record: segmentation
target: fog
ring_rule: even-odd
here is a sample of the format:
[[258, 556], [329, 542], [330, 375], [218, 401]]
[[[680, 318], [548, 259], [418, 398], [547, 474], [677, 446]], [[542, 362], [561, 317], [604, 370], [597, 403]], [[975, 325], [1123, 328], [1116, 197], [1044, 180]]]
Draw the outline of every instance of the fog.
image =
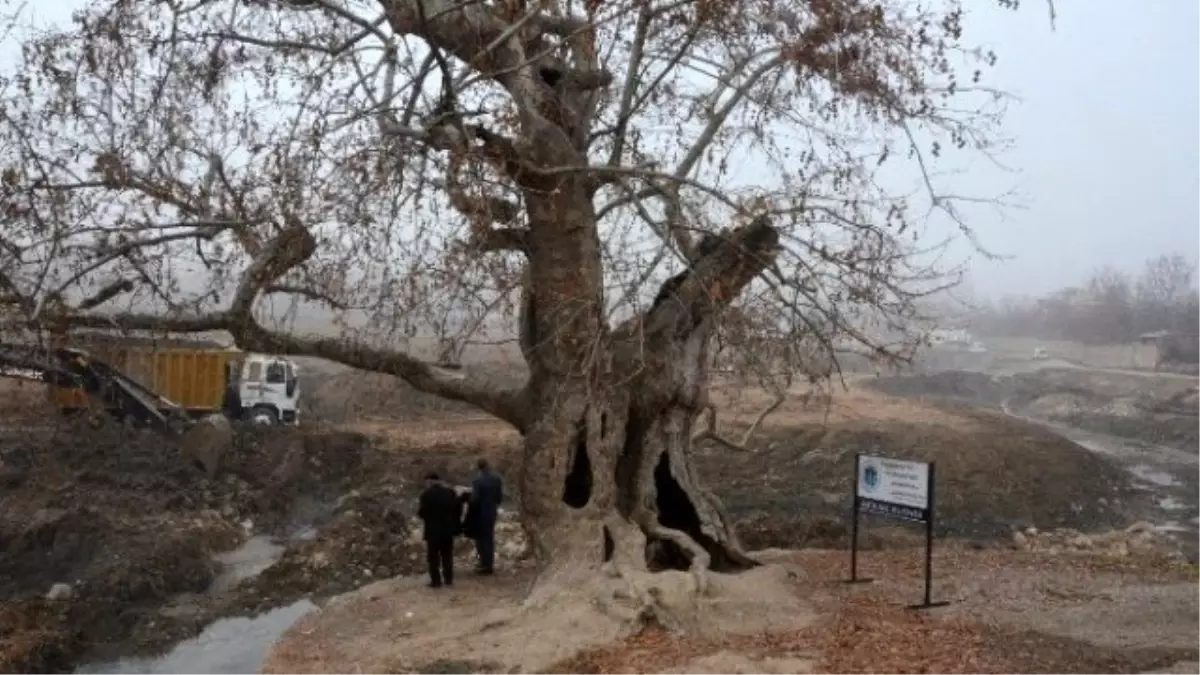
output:
[[1051, 33], [1038, 2], [1024, 3], [1021, 12], [1000, 14], [998, 19], [980, 27], [994, 39], [1000, 58], [995, 74], [998, 84], [1022, 96], [1023, 102], [1011, 109], [1005, 125], [1017, 143], [1004, 161], [1022, 171], [1018, 186], [1027, 196], [1027, 207], [1002, 219], [981, 214], [976, 222], [986, 243], [1013, 258], [1002, 263], [979, 261], [972, 265], [973, 290], [984, 295], [1040, 294], [1083, 281], [1096, 266], [1110, 264], [1126, 272], [1138, 273], [1147, 257], [1178, 252], [1195, 263], [1200, 242], [1200, 106], [1198, 57], [1200, 3], [1177, 1], [1131, 3], [1112, 0], [1059, 0], [1057, 29]]
[[[949, 260], [969, 262], [969, 279], [962, 293], [990, 300], [1005, 296], [1040, 296], [1066, 286], [1082, 284], [1095, 269], [1106, 265], [1136, 275], [1151, 256], [1178, 252], [1194, 264], [1200, 244], [1200, 147], [1197, 49], [1200, 3], [1177, 0], [1137, 3], [1110, 0], [1056, 0], [1057, 20], [1052, 28], [1048, 10], [1039, 0], [1030, 0], [1017, 12], [996, 11], [991, 2], [979, 4], [965, 20], [970, 42], [981, 42], [1000, 55], [996, 69], [988, 76], [994, 85], [1021, 97], [1008, 111], [1003, 131], [1014, 145], [998, 159], [1003, 168], [980, 159], [962, 167], [952, 183], [955, 193], [1005, 196], [1006, 209], [981, 204], [966, 214], [982, 245], [1003, 259], [988, 259], [960, 236], [950, 247]], [[31, 8], [36, 23], [65, 23], [84, 0], [65, 0]], [[951, 222], [934, 218], [925, 234], [931, 241], [955, 233]], [[736, 183], [754, 183], [757, 178], [753, 163], [734, 170]], [[16, 47], [9, 43], [0, 57], [11, 64]], [[299, 322], [314, 328], [322, 319], [309, 317]], [[899, 177], [916, 183], [917, 175]]]

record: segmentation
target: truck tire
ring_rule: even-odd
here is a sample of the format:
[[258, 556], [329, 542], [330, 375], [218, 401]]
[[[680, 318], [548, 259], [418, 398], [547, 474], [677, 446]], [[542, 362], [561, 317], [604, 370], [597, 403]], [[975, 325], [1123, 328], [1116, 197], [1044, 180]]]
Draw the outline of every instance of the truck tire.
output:
[[277, 425], [279, 422], [278, 415], [274, 409], [266, 406], [257, 406], [252, 408], [249, 415], [249, 419], [253, 424], [266, 426]]

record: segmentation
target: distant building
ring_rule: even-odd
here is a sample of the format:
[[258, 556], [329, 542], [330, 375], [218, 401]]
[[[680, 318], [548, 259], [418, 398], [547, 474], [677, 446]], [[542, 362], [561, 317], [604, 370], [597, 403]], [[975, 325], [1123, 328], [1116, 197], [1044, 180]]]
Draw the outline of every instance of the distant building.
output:
[[1193, 335], [1182, 335], [1163, 330], [1139, 334], [1138, 341], [1141, 350], [1145, 352], [1139, 360], [1148, 363], [1152, 362], [1155, 368], [1167, 364], [1197, 364], [1200, 360], [1200, 337]]
[[936, 347], [949, 347], [968, 348], [975, 342], [969, 331], [960, 328], [954, 329], [945, 329], [939, 328], [931, 330], [927, 336], [930, 345]]

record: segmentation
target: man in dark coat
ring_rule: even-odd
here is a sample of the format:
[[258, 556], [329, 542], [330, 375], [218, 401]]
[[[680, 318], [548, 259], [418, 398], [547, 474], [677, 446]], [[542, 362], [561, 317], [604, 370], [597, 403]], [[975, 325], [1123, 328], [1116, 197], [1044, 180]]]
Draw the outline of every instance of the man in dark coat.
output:
[[478, 558], [476, 571], [481, 574], [492, 574], [494, 570], [495, 540], [495, 530], [499, 506], [503, 499], [503, 482], [499, 475], [492, 471], [487, 459], [480, 459], [477, 464], [478, 473], [472, 483], [470, 502], [468, 508], [467, 521], [474, 539]]
[[453, 489], [441, 480], [435, 471], [426, 476], [426, 487], [419, 497], [418, 517], [423, 521], [423, 530], [427, 553], [428, 572], [430, 577], [430, 587], [435, 588], [453, 584], [453, 544], [460, 527], [461, 502]]

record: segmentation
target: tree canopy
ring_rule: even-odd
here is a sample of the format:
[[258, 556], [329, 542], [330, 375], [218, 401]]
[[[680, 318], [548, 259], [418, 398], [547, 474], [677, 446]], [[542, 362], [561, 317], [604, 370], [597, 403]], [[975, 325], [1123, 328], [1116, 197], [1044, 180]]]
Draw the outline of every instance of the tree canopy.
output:
[[[266, 294], [292, 293], [346, 311], [377, 337], [440, 328], [464, 341], [486, 330], [512, 333], [527, 217], [521, 189], [555, 175], [586, 174], [599, 232], [607, 310], [621, 318], [645, 309], [663, 281], [685, 267], [704, 235], [752, 215], [770, 214], [781, 235], [779, 260], [737, 303], [740, 330], [782, 341], [857, 342], [871, 349], [886, 343], [865, 319], [898, 326], [935, 277], [911, 263], [908, 239], [931, 203], [952, 211], [955, 197], [938, 193], [931, 177], [937, 156], [952, 148], [990, 152], [1003, 96], [983, 85], [981, 72], [996, 56], [968, 46], [959, 3], [910, 4], [851, 1], [502, 2], [323, 0], [147, 2], [91, 2], [65, 26], [20, 33], [22, 61], [7, 77], [3, 117], [5, 230], [0, 270], [11, 295], [34, 307], [25, 317], [40, 319], [50, 304], [120, 307], [121, 299], [150, 301], [184, 329], [228, 324], [213, 308], [242, 313]], [[303, 261], [260, 278], [247, 273], [283, 231], [306, 231]], [[929, 180], [924, 196], [878, 179], [887, 163], [910, 162]]]
[[[967, 37], [965, 2], [879, 0], [98, 0], [77, 11], [68, 25], [21, 35], [21, 61], [3, 83], [0, 288], [16, 324], [230, 331], [243, 349], [315, 355], [400, 376], [421, 390], [475, 404], [514, 425], [524, 435], [520, 482], [522, 516], [539, 552], [572, 574], [602, 560], [634, 564], [648, 539], [670, 549], [694, 571], [750, 565], [722, 509], [688, 467], [694, 421], [708, 408], [708, 368], [716, 352], [731, 350], [783, 390], [796, 372], [820, 379], [834, 373], [836, 349], [855, 346], [880, 358], [904, 357], [913, 344], [903, 330], [919, 298], [944, 280], [916, 258], [922, 226], [932, 210], [949, 217], [974, 241], [958, 206], [967, 196], [939, 190], [939, 164], [952, 152], [992, 154], [1006, 98], [984, 79], [996, 56]], [[517, 339], [529, 372], [525, 384], [507, 388], [430, 363], [396, 347], [396, 337], [432, 327], [451, 329], [458, 341], [496, 329]], [[337, 335], [305, 336], [263, 318], [269, 298], [291, 294], [357, 319]]]

